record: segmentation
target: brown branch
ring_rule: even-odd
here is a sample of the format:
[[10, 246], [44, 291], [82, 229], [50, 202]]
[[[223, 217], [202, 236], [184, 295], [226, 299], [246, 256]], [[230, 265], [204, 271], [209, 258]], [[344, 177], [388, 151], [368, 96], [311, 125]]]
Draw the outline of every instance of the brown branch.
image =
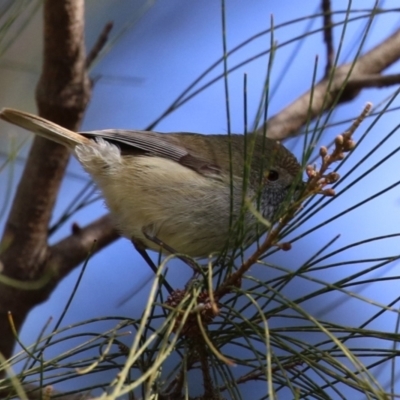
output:
[[105, 215], [87, 226], [75, 231], [68, 237], [62, 240], [49, 248], [50, 254], [47, 264], [52, 267], [56, 266], [57, 280], [58, 281], [86, 259], [92, 249], [95, 241], [95, 251], [97, 252], [120, 237], [113, 225], [109, 215]]
[[[262, 135], [265, 129], [268, 137], [279, 140], [296, 135], [302, 126], [306, 123], [308, 119], [312, 119], [331, 107], [335, 102], [342, 103], [349, 101], [355, 98], [363, 87], [357, 86], [356, 91], [352, 85], [352, 81], [366, 76], [379, 74], [384, 70], [400, 59], [400, 30], [397, 30], [395, 33], [352, 63], [342, 65], [337, 68], [332, 82], [325, 78], [315, 85], [314, 89], [306, 92], [292, 103], [267, 121], [267, 127], [261, 127], [256, 131]], [[340, 96], [338, 95], [348, 79], [347, 85]]]
[[350, 82], [348, 83], [348, 87], [354, 90], [358, 90], [366, 88], [379, 88], [391, 86], [400, 84], [400, 74], [381, 75], [379, 74], [365, 74], [358, 77], [352, 78]]
[[[2, 273], [7, 276], [25, 281], [38, 280], [48, 268], [47, 261], [49, 254], [47, 243], [48, 226], [69, 157], [68, 151], [63, 147], [38, 138], [33, 143], [23, 175], [20, 181], [2, 239], [2, 252], [1, 257]], [[86, 73], [84, 39], [84, 0], [46, 0], [43, 5], [44, 13], [44, 60], [42, 72], [36, 91], [36, 98], [40, 115], [72, 130], [77, 130], [90, 97], [90, 82]], [[7, 359], [11, 354], [15, 340], [7, 322], [7, 313], [11, 310], [18, 331], [28, 312], [33, 307], [45, 298], [47, 294], [46, 290], [22, 291], [0, 283], [0, 351]]]
[[86, 59], [86, 69], [89, 69], [107, 42], [109, 37], [109, 35], [113, 27], [113, 22], [108, 22], [104, 27], [95, 44], [89, 53]]
[[91, 95], [89, 78], [86, 72], [86, 56], [84, 44], [84, 0], [64, 0], [55, 2], [50, 0], [45, 0], [44, 5], [44, 62], [41, 76], [36, 91], [36, 97], [40, 116], [51, 120], [69, 129], [76, 131], [78, 128]]
[[334, 59], [335, 55], [333, 43], [333, 38], [332, 29], [333, 25], [332, 20], [331, 4], [330, 0], [322, 0], [323, 20], [323, 27], [324, 41], [326, 45], [327, 53], [327, 63], [325, 71], [325, 77], [328, 77], [334, 65]]
[[210, 365], [207, 352], [207, 347], [203, 340], [200, 338], [196, 345], [198, 352], [201, 369], [202, 374], [204, 391], [204, 396], [203, 394], [204, 399], [211, 399], [215, 398], [215, 391], [213, 383], [210, 372]]
[[285, 227], [293, 215], [288, 212], [278, 223], [269, 233], [262, 244], [244, 261], [238, 269], [227, 277], [224, 281], [214, 292], [214, 296], [216, 299], [220, 299], [224, 296], [232, 292], [232, 287], [238, 286], [238, 284], [241, 280], [243, 276], [253, 265], [257, 263], [260, 257], [264, 254], [266, 250], [270, 248], [277, 242], [278, 236], [283, 227]]
[[[64, 277], [87, 258], [94, 246], [93, 245], [96, 241], [95, 251], [99, 251], [109, 244], [116, 240], [119, 236], [112, 224], [109, 214], [95, 221], [83, 228], [74, 231], [71, 235], [52, 246], [47, 251], [47, 258], [45, 263], [39, 265], [40, 267], [36, 274], [32, 273], [32, 280], [38, 279], [45, 274], [51, 273], [49, 281], [38, 290], [21, 290], [5, 285], [1, 285], [0, 298], [0, 310], [2, 313], [8, 310], [12, 311], [15, 327], [19, 329], [28, 313], [34, 305], [38, 304], [45, 301], [63, 277]], [[1, 325], [0, 345], [4, 348], [3, 353], [7, 350], [11, 352], [15, 339], [7, 321]]]

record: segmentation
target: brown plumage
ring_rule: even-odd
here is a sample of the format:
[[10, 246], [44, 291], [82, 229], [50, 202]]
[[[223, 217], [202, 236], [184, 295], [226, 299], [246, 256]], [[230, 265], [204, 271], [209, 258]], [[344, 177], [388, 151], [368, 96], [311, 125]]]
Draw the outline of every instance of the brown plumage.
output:
[[[3, 119], [70, 148], [100, 189], [121, 233], [130, 239], [140, 240], [145, 246], [156, 250], [160, 248], [148, 236], [156, 237], [178, 252], [195, 257], [204, 257], [232, 246], [234, 230], [246, 244], [255, 239], [257, 232], [265, 231], [265, 226], [248, 210], [243, 213], [244, 198], [248, 198], [267, 220], [273, 218], [279, 206], [286, 198], [293, 181], [300, 171], [300, 166], [293, 154], [280, 144], [270, 139], [252, 135], [203, 135], [192, 133], [162, 133], [142, 131], [109, 130], [75, 133], [37, 116], [11, 109], [4, 109], [0, 115]], [[242, 180], [248, 165], [247, 186]]]

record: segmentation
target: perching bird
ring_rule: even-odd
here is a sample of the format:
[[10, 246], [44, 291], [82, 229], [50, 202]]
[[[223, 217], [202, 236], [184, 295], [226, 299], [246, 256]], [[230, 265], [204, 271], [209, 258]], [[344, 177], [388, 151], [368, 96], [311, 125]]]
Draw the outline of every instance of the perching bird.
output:
[[[287, 197], [291, 187], [301, 168], [293, 154], [276, 141], [253, 134], [244, 135], [206, 135], [190, 133], [173, 133], [165, 134], [147, 131], [109, 130], [76, 133], [37, 116], [11, 109], [2, 109], [1, 118], [69, 148], [91, 176], [101, 191], [115, 221], [116, 226], [122, 235], [151, 249], [159, 250], [162, 243], [177, 252], [194, 257], [205, 257], [236, 245], [235, 238], [239, 237], [244, 244], [249, 244], [267, 228], [246, 205], [247, 198], [266, 220], [273, 219], [279, 207]], [[244, 180], [245, 172], [248, 164], [248, 177]]]

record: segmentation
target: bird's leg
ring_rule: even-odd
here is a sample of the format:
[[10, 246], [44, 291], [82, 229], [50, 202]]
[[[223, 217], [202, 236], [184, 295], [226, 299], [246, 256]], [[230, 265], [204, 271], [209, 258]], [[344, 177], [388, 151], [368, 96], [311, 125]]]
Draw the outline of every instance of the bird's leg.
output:
[[[162, 248], [172, 254], [176, 254], [177, 252], [171, 247], [159, 239], [155, 236], [148, 233], [144, 227], [142, 231], [144, 235], [146, 238]], [[185, 263], [192, 268], [195, 274], [199, 272], [199, 266], [191, 259], [187, 257], [181, 255], [177, 255], [177, 257]]]
[[[146, 251], [146, 248], [140, 240], [133, 238], [130, 240], [137, 251], [142, 257], [152, 270], [156, 275], [158, 271], [158, 270], [156, 266]], [[170, 294], [174, 293], [174, 289], [169, 284], [166, 280], [162, 275], [161, 280], [161, 282], [165, 287], [169, 293]]]

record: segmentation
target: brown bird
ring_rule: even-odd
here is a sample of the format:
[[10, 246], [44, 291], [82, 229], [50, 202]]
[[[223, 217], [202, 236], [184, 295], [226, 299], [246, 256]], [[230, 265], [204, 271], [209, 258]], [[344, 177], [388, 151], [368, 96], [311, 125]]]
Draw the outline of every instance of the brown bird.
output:
[[258, 235], [266, 230], [266, 226], [246, 205], [246, 199], [250, 201], [255, 209], [267, 220], [273, 219], [280, 206], [289, 195], [292, 184], [300, 173], [301, 167], [292, 153], [276, 141], [253, 134], [243, 135], [206, 135], [191, 133], [162, 133], [132, 130], [106, 130], [76, 133], [35, 115], [11, 109], [3, 109], [0, 115], [3, 119], [71, 149], [76, 157], [100, 189], [115, 221], [116, 226], [122, 235], [153, 250], [160, 250], [160, 242], [177, 252], [194, 257], [205, 257], [236, 245], [238, 236], [243, 244], [250, 244]]

